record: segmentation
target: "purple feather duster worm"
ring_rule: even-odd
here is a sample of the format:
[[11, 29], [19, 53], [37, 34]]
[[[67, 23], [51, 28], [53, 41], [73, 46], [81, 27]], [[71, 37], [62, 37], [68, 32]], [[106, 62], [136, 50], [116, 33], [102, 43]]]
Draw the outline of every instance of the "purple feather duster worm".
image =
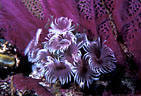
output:
[[[86, 84], [87, 88], [93, 81], [94, 80], [98, 80], [98, 76], [100, 75], [100, 72], [97, 72], [91, 69], [91, 67], [88, 61], [90, 60], [82, 58], [81, 59], [82, 55], [80, 49], [81, 49], [85, 46], [84, 45], [88, 43], [88, 40], [86, 34], [82, 34], [78, 33], [75, 35], [72, 33], [72, 29], [70, 28], [71, 24], [72, 21], [70, 19], [63, 17], [61, 17], [55, 20], [61, 20], [58, 22], [65, 22], [69, 21], [68, 25], [69, 26], [65, 25], [68, 29], [69, 30], [65, 31], [64, 30], [66, 27], [62, 28], [63, 31], [61, 31], [61, 29], [57, 29], [55, 30], [61, 23], [60, 23], [53, 25], [52, 24], [54, 24], [52, 20], [51, 24], [51, 31], [49, 28], [49, 32], [42, 43], [42, 44], [39, 43], [41, 31], [43, 30], [39, 29], [38, 28], [36, 35], [30, 42], [27, 47], [25, 51], [25, 55], [27, 55], [29, 60], [29, 61], [34, 63], [33, 68], [32, 66], [33, 71], [31, 75], [31, 77], [38, 79], [45, 78], [47, 82], [54, 83], [58, 80], [63, 84], [70, 82], [72, 77], [74, 77], [74, 80], [83, 88]], [[88, 52], [84, 55], [87, 56]], [[62, 20], [65, 19], [66, 21]], [[96, 47], [98, 46], [93, 46]], [[102, 47], [97, 47], [100, 48]]]
[[86, 42], [88, 41], [87, 36], [85, 33], [76, 33], [75, 35], [77, 39], [77, 42], [76, 40], [78, 48], [81, 49]]
[[[77, 60], [77, 57], [79, 50], [76, 45], [76, 39], [75, 35], [71, 32], [73, 30], [69, 27], [71, 27], [71, 19], [68, 19], [64, 17], [61, 17], [56, 20], [60, 23], [56, 23], [55, 26], [52, 20], [51, 27], [52, 29], [50, 30], [49, 28], [49, 32], [47, 36], [46, 38], [45, 36], [45, 41], [42, 42], [42, 44], [39, 44], [40, 36], [42, 29], [38, 29], [36, 35], [30, 42], [25, 50], [25, 55], [27, 55], [29, 61], [34, 63], [33, 68], [32, 66], [33, 71], [31, 75], [30, 76], [37, 79], [40, 79], [45, 77], [47, 81], [51, 83], [55, 83], [56, 80], [58, 80], [62, 83], [61, 84], [67, 83], [71, 81], [71, 77], [73, 74], [72, 70], [73, 66], [73, 63]], [[68, 58], [65, 58], [64, 50], [65, 51], [69, 50], [70, 48], [71, 56]], [[68, 62], [69, 58], [74, 61], [74, 62]], [[62, 24], [64, 23], [66, 27], [63, 28]], [[62, 32], [61, 30], [59, 26], [62, 26]], [[74, 50], [73, 48], [74, 47], [78, 50]], [[63, 20], [65, 19], [66, 21]], [[67, 25], [68, 23], [68, 27]]]
[[39, 40], [39, 39], [42, 29], [38, 29], [36, 35], [30, 42], [26, 48], [24, 54], [27, 55], [28, 53], [28, 60], [31, 62], [33, 62], [36, 57], [37, 53], [39, 50], [38, 45], [37, 47]]
[[[48, 40], [44, 42], [44, 47], [49, 50], [49, 51], [54, 52], [57, 50], [59, 51], [63, 51], [67, 49], [71, 44], [71, 43], [75, 42], [75, 36], [70, 32], [68, 32], [64, 34], [55, 34], [52, 36], [51, 37], [49, 32], [48, 37], [50, 38], [45, 38]], [[54, 46], [55, 45], [57, 46]]]
[[53, 34], [64, 34], [62, 33], [66, 34], [66, 32], [69, 32], [74, 31], [74, 26], [72, 26], [72, 19], [70, 19], [66, 17], [59, 17], [61, 18], [57, 18], [54, 20], [53, 21], [50, 26], [51, 28], [49, 30], [50, 33]]
[[[50, 83], [55, 83], [56, 80], [58, 80], [62, 83], [61, 84], [67, 83], [71, 81], [71, 75], [73, 75], [71, 68], [73, 67], [71, 63], [70, 64], [67, 60], [61, 59], [60, 61], [61, 55], [58, 54], [54, 52], [55, 53], [50, 53], [50, 51], [49, 50], [44, 48], [45, 49], [40, 49], [38, 46], [37, 48], [38, 42], [37, 45], [35, 43], [36, 43], [34, 39], [33, 39], [29, 44], [26, 49], [25, 52], [28, 56], [29, 61], [33, 62], [34, 64], [32, 67], [33, 72], [32, 73], [30, 76], [33, 78], [39, 79], [44, 78]], [[29, 50], [33, 47], [35, 47], [31, 50]], [[37, 39], [38, 36], [36, 36], [36, 40]], [[33, 43], [32, 41], [34, 41], [34, 43]], [[38, 35], [38, 31], [37, 34]], [[32, 45], [34, 45], [35, 44], [35, 46]], [[37, 49], [34, 49], [35, 48]]]
[[89, 65], [87, 60], [82, 59], [80, 60], [76, 63], [75, 64], [73, 68], [72, 69], [74, 73], [75, 74], [74, 79], [79, 85], [81, 88], [85, 88], [83, 87], [86, 86], [89, 88], [90, 84], [95, 80], [98, 80], [99, 79], [98, 75], [99, 77], [100, 73], [95, 73], [97, 72], [92, 71]]
[[69, 49], [67, 49], [63, 52], [60, 53], [60, 55], [62, 55], [64, 59], [68, 60], [68, 61], [74, 65], [74, 63], [79, 61], [81, 59], [81, 55], [82, 55], [80, 50], [79, 49], [78, 45], [74, 43], [73, 43], [67, 48]]
[[48, 49], [50, 52], [55, 52], [56, 50], [61, 51], [63, 51], [68, 48], [71, 44], [71, 43], [75, 43], [76, 42], [76, 38], [72, 32], [74, 30], [74, 26], [72, 26], [72, 20], [65, 17], [61, 17], [57, 19], [56, 18], [54, 22], [53, 20], [50, 26], [51, 28], [47, 31], [49, 31], [49, 33], [45, 39], [48, 40], [44, 42], [44, 48]]
[[60, 84], [64, 84], [67, 83], [71, 81], [71, 76], [72, 78], [73, 73], [71, 68], [73, 68], [72, 64], [70, 63], [66, 60], [60, 60], [57, 58], [47, 57], [50, 58], [50, 62], [47, 62], [47, 69], [45, 70], [45, 74], [46, 80], [50, 83], [55, 83], [57, 79], [58, 80], [62, 83]]
[[91, 42], [89, 41], [85, 44], [84, 49], [87, 53], [86, 53], [84, 57], [85, 57], [86, 61], [88, 58], [88, 62], [94, 72], [99, 73], [107, 73], [112, 71], [116, 68], [115, 63], [116, 63], [116, 59], [114, 54], [112, 50], [104, 44], [104, 42], [102, 43], [99, 37], [96, 41]]

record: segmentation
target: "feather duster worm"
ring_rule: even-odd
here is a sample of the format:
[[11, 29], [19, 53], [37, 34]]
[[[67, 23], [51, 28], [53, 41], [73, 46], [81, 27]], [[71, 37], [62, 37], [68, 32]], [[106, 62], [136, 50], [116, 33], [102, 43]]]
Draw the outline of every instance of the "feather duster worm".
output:
[[[40, 36], [42, 30], [38, 28], [36, 35], [31, 41], [28, 45], [25, 51], [25, 55], [27, 55], [30, 62], [33, 62], [34, 64], [32, 68], [33, 70], [31, 77], [38, 79], [44, 78], [50, 83], [54, 83], [58, 80], [60, 81], [62, 85], [66, 83], [71, 82], [73, 76], [75, 82], [79, 84], [79, 86], [83, 88], [86, 84], [87, 88], [94, 80], [98, 80], [98, 76], [102, 73], [106, 73], [112, 71], [115, 67], [114, 63], [116, 62], [116, 59], [111, 49], [102, 43], [100, 42], [100, 38], [96, 41], [92, 42], [92, 43], [88, 41], [86, 34], [82, 34], [78, 33], [74, 35], [72, 32], [73, 32], [74, 28], [72, 30], [71, 23], [72, 23], [71, 19], [69, 19], [65, 17], [61, 17], [53, 21], [52, 21], [50, 25], [49, 31], [41, 45], [39, 42]], [[102, 63], [100, 62], [101, 59]], [[84, 50], [83, 51], [83, 52], [80, 51]], [[98, 60], [100, 61], [96, 61], [97, 60]]]
[[[30, 42], [25, 50], [25, 55], [27, 55], [29, 61], [34, 63], [33, 68], [32, 66], [33, 71], [31, 75], [34, 78], [39, 79], [45, 77], [48, 82], [53, 83], [57, 80], [59, 80], [63, 85], [66, 81], [67, 84], [70, 80], [71, 81], [72, 70], [71, 69], [73, 64], [69, 63], [67, 59], [68, 58], [64, 58], [64, 54], [61, 54], [73, 45], [72, 43], [74, 43], [75, 46], [76, 44], [76, 38], [74, 34], [70, 31], [69, 32], [71, 25], [71, 20], [64, 17], [61, 17], [56, 20], [55, 25], [53, 21], [51, 23], [51, 31], [49, 28], [49, 32], [47, 36], [46, 38], [45, 36], [45, 41], [42, 42], [42, 47], [41, 44], [38, 43], [42, 29], [38, 29], [36, 35]], [[77, 60], [75, 59], [74, 54], [76, 56], [78, 50], [74, 52], [73, 53], [71, 58], [74, 59], [73, 61]], [[59, 24], [65, 24], [64, 27], [61, 25]], [[64, 28], [66, 28], [65, 32], [64, 29]], [[61, 29], [58, 28], [62, 28], [62, 32]], [[60, 26], [61, 26], [63, 27], [59, 27]]]
[[74, 79], [79, 85], [81, 88], [84, 88], [85, 84], [89, 89], [90, 84], [95, 80], [98, 80], [100, 78], [97, 76], [101, 75], [98, 73], [94, 73], [96, 72], [92, 71], [87, 61], [83, 59], [82, 59], [78, 61], [75, 65], [72, 70], [73, 70], [74, 74], [75, 74]]
[[37, 47], [39, 39], [42, 29], [38, 29], [36, 33], [36, 35], [30, 42], [26, 48], [24, 52], [25, 55], [28, 55], [28, 59], [30, 62], [34, 62], [34, 60], [36, 60], [37, 53], [39, 50], [38, 45]]
[[51, 60], [52, 58], [51, 62], [48, 62], [47, 68], [45, 74], [46, 80], [50, 83], [55, 83], [57, 79], [58, 80], [62, 83], [60, 84], [64, 84], [67, 83], [71, 81], [71, 77], [73, 76], [73, 73], [71, 68], [73, 67], [71, 63], [70, 63], [66, 60], [58, 60], [60, 59], [50, 57]]
[[79, 49], [83, 47], [84, 44], [88, 41], [87, 36], [85, 33], [76, 33], [75, 35], [77, 39], [76, 43], [77, 41], [77, 45]]
[[74, 64], [74, 63], [79, 61], [81, 59], [81, 55], [82, 55], [80, 50], [79, 49], [78, 45], [74, 43], [72, 43], [65, 51], [60, 53], [60, 55], [62, 55], [64, 59], [68, 60], [70, 63]]
[[69, 32], [74, 31], [74, 24], [72, 27], [72, 19], [70, 19], [66, 17], [61, 17], [57, 19], [56, 19], [52, 22], [50, 26], [51, 28], [49, 30], [50, 33], [55, 34], [66, 34], [66, 32]]
[[49, 58], [47, 57], [51, 55], [46, 49], [41, 49], [37, 52], [36, 57], [35, 59], [34, 57], [34, 61], [32, 58], [32, 61], [34, 64], [32, 67], [33, 72], [32, 73], [30, 76], [34, 78], [39, 79], [44, 77], [44, 74], [46, 70], [47, 64], [48, 66], [48, 62], [51, 62]]
[[[67, 49], [71, 44], [72, 43], [74, 42], [75, 44], [75, 36], [70, 32], [65, 33], [64, 35], [60, 34], [56, 35], [58, 34], [55, 34], [52, 36], [46, 39], [48, 40], [44, 42], [44, 47], [50, 51], [51, 52], [55, 52], [56, 50], [61, 51], [63, 51]], [[49, 34], [50, 36], [50, 33]], [[57, 46], [54, 46], [55, 45]]]
[[[76, 52], [78, 52], [78, 55], [74, 56], [78, 58], [75, 60], [78, 60], [74, 62], [74, 65], [72, 69], [74, 74], [74, 79], [78, 85], [82, 88], [84, 88], [86, 85], [89, 89], [90, 84], [95, 80], [98, 80], [100, 75], [100, 73], [96, 72], [95, 72], [91, 69], [89, 63], [88, 65], [88, 60], [85, 60], [84, 57], [86, 53], [82, 52], [84, 51], [84, 48], [83, 48], [86, 43], [87, 43], [88, 39], [87, 40], [87, 35], [83, 33], [76, 33], [76, 35], [75, 35], [77, 39], [77, 47], [75, 47], [72, 49], [70, 50], [80, 50]], [[76, 51], [72, 51], [72, 53], [74, 52]], [[66, 54], [68, 54], [67, 52]]]
[[88, 41], [86, 45], [85, 43], [84, 50], [87, 52], [84, 57], [86, 58], [84, 59], [88, 59], [88, 62], [94, 72], [101, 73], [107, 73], [112, 71], [116, 68], [115, 63], [116, 63], [116, 59], [112, 50], [107, 46], [103, 43], [101, 41], [99, 37], [97, 40], [92, 42]]
[[65, 17], [61, 17], [57, 19], [56, 18], [54, 22], [53, 20], [50, 26], [51, 28], [47, 31], [49, 31], [49, 33], [46, 38], [47, 41], [44, 42], [44, 47], [50, 51], [51, 52], [55, 52], [56, 50], [61, 51], [63, 51], [68, 48], [71, 44], [71, 43], [75, 43], [76, 42], [76, 38], [72, 32], [74, 30], [74, 26], [72, 26], [72, 20]]

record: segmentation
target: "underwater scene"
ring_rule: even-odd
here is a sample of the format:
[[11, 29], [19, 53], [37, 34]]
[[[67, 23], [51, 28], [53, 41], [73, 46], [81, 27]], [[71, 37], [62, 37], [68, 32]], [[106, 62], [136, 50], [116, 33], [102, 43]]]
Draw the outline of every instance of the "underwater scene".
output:
[[141, 96], [141, 0], [0, 0], [0, 96]]

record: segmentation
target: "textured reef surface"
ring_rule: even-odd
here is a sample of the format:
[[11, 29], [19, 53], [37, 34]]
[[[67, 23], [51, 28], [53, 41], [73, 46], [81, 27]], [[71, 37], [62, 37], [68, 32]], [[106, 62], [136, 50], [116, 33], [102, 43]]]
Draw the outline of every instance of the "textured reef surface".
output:
[[141, 48], [140, 42], [141, 38], [141, 0], [0, 0], [0, 95], [5, 96], [115, 96], [119, 95], [126, 96], [133, 95], [141, 96]]

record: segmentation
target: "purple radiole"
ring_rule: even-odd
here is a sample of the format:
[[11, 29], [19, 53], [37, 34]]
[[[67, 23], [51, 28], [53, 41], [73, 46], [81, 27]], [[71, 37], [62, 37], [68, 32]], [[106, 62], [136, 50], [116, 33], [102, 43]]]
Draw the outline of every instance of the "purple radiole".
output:
[[[98, 80], [100, 75], [106, 73], [113, 71], [116, 67], [115, 62], [116, 64], [116, 59], [112, 50], [104, 44], [105, 43], [100, 42], [100, 38], [99, 38], [91, 43], [87, 38], [87, 35], [83, 33], [83, 34], [79, 33], [75, 34], [72, 32], [76, 29], [75, 28], [72, 24], [72, 20], [66, 17], [59, 17], [61, 18], [57, 18], [50, 23], [49, 33], [45, 37], [44, 41], [39, 43], [40, 37], [40, 35], [42, 31], [42, 29], [38, 29], [36, 33], [36, 35], [30, 42], [26, 48], [24, 53], [28, 56], [28, 60], [34, 64], [32, 68], [33, 70], [32, 74], [30, 76], [37, 79], [45, 78], [47, 82], [51, 83], [55, 83], [58, 79], [60, 81], [62, 85], [66, 83], [71, 82], [73, 76], [75, 82], [77, 83], [83, 88], [86, 84], [87, 88], [94, 80]], [[85, 51], [83, 55], [81, 51], [81, 50]]]
[[103, 73], [111, 72], [112, 71], [116, 68], [115, 63], [117, 62], [114, 54], [112, 50], [103, 43], [107, 41], [105, 41], [102, 43], [99, 37], [97, 40], [92, 42], [88, 41], [85, 45], [84, 49], [87, 53], [84, 55], [85, 59], [88, 59], [88, 62], [90, 66], [94, 72]]

